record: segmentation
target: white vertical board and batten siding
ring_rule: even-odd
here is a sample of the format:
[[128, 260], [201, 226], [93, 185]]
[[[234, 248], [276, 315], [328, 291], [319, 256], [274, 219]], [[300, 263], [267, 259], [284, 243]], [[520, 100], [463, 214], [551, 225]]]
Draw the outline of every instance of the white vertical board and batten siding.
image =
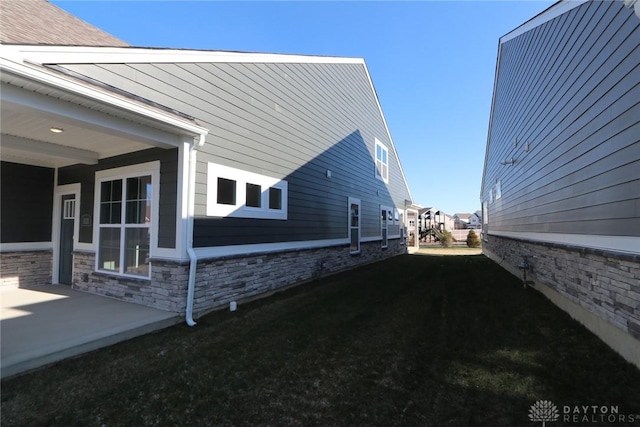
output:
[[[483, 183], [482, 200], [489, 200], [489, 193], [497, 180], [501, 181], [502, 197], [489, 205], [489, 233], [556, 233], [619, 236], [640, 236], [640, 20], [620, 2], [586, 2], [558, 16], [501, 42]], [[512, 158], [516, 161], [513, 166], [499, 164]], [[529, 151], [524, 150], [528, 141]]]
[[[347, 197], [359, 197], [362, 201], [362, 233], [364, 238], [379, 235], [378, 203], [404, 206], [404, 200], [410, 198], [394, 151], [363, 64], [233, 63], [179, 63], [175, 64], [107, 64], [63, 65], [67, 68], [195, 117], [198, 123], [210, 129], [207, 142], [198, 156], [196, 195], [196, 246], [267, 243], [281, 241], [347, 238], [347, 227], [344, 219]], [[254, 220], [228, 218], [223, 221], [205, 217], [207, 166], [209, 162], [246, 170], [250, 172], [287, 179], [289, 183], [289, 219], [284, 224]], [[374, 137], [380, 140], [389, 148], [390, 190], [374, 177]], [[332, 179], [326, 178], [326, 170], [332, 170]]]

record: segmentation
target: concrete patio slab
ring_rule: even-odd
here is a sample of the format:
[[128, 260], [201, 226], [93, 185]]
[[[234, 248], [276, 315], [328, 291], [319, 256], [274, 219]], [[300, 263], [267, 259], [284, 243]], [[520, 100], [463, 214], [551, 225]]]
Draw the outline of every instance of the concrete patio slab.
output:
[[84, 353], [179, 323], [182, 319], [178, 314], [113, 299], [75, 291], [64, 285], [44, 285], [40, 287], [25, 289], [12, 288], [0, 290], [0, 377], [5, 378], [56, 362], [63, 359]]

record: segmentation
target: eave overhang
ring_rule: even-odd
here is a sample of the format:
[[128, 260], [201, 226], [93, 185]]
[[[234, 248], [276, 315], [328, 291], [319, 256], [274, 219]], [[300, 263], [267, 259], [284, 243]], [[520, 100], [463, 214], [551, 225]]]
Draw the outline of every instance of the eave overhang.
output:
[[[207, 134], [208, 130], [182, 115], [166, 111], [69, 77], [35, 64], [31, 64], [14, 55], [5, 55], [7, 51], [0, 45], [0, 80], [1, 160], [51, 167], [60, 167], [77, 163], [92, 164], [101, 159], [154, 147], [165, 148], [176, 148], [186, 141]], [[61, 128], [63, 133], [52, 133], [50, 128]]]

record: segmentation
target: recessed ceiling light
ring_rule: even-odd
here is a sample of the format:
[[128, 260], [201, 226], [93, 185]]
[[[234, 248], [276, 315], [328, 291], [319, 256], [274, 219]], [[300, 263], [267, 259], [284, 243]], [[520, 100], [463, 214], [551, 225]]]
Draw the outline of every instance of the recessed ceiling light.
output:
[[51, 127], [49, 130], [54, 133], [61, 133], [65, 130], [61, 129], [63, 128]]

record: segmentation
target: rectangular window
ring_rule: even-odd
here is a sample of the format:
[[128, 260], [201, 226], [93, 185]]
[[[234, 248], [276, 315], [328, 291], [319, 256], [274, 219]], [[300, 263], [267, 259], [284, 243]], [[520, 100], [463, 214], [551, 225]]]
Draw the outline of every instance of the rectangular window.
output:
[[246, 206], [250, 207], [261, 208], [261, 186], [256, 184], [246, 183]]
[[217, 192], [217, 204], [236, 205], [236, 181], [234, 180], [219, 177], [217, 181], [218, 181]]
[[288, 185], [287, 181], [212, 163], [208, 163], [207, 192], [207, 208], [206, 212], [208, 216], [287, 220], [288, 211]]
[[375, 176], [379, 179], [388, 184], [388, 149], [377, 139], [375, 139], [375, 153], [376, 157], [375, 162]]
[[151, 198], [151, 176], [145, 176], [141, 177], [129, 178], [127, 180], [126, 218], [126, 224], [144, 224], [150, 222]]
[[101, 191], [100, 204], [100, 224], [119, 224], [121, 221], [122, 197], [122, 180], [114, 180], [112, 181], [108, 181], [102, 182], [100, 187]]
[[97, 243], [98, 249], [96, 269], [116, 274], [150, 278], [150, 258], [153, 188], [153, 179], [151, 174], [139, 174], [131, 173], [127, 176], [117, 177], [111, 176], [100, 179], [97, 174], [99, 221], [97, 233]]
[[495, 200], [497, 200], [501, 198], [501, 180], [497, 180], [496, 182], [495, 189]]
[[134, 275], [145, 276], [149, 277], [149, 250], [150, 234], [148, 228], [125, 228], [125, 240], [124, 244], [125, 256], [124, 273]]
[[360, 199], [348, 198], [349, 210], [349, 217], [348, 222], [349, 226], [348, 230], [350, 246], [350, 254], [356, 254], [360, 253]]
[[281, 210], [282, 208], [282, 190], [279, 188], [278, 188], [273, 187], [269, 188], [269, 209], [276, 210]]
[[66, 199], [68, 200], [64, 200], [63, 213], [63, 219], [74, 219], [75, 217], [76, 200], [74, 199]]
[[388, 222], [389, 224], [391, 210], [386, 207], [381, 207], [381, 236], [382, 240], [381, 247], [386, 249], [388, 246]]
[[121, 228], [101, 227], [99, 234], [99, 243], [98, 270], [105, 270], [113, 272], [119, 272], [120, 260], [120, 234]]

